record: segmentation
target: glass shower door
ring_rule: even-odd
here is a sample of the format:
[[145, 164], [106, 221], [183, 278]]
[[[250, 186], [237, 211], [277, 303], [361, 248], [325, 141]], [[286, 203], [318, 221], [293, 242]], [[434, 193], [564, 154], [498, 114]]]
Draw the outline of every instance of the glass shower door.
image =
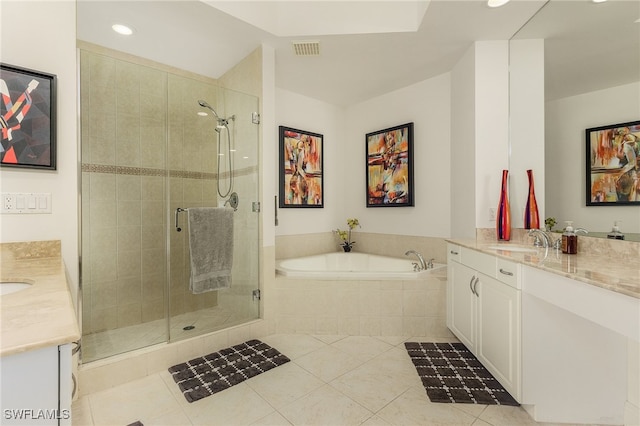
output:
[[[258, 126], [252, 122], [252, 113], [258, 110], [258, 99], [253, 96], [208, 85], [200, 81], [171, 75], [168, 82], [169, 104], [169, 213], [172, 223], [176, 214], [182, 231], [173, 226], [169, 230], [170, 283], [169, 288], [169, 340], [177, 340], [187, 338], [237, 325], [259, 317], [259, 302], [254, 296], [254, 290], [259, 289], [258, 226], [259, 217], [254, 204], [258, 199]], [[229, 288], [197, 294], [192, 293], [189, 288], [190, 260], [187, 219], [187, 214], [178, 210], [193, 207], [231, 207], [227, 202], [232, 193], [237, 194], [238, 204], [233, 216], [234, 225], [232, 283]], [[198, 105], [201, 100], [212, 106], [219, 117], [227, 120], [229, 130], [216, 128], [218, 121], [211, 111]]]

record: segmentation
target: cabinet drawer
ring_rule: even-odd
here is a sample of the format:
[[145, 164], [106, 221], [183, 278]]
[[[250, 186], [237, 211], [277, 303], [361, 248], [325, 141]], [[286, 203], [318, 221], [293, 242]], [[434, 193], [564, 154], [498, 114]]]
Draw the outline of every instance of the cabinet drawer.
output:
[[450, 261], [455, 261], [459, 263], [460, 263], [461, 259], [461, 249], [458, 245], [448, 244], [447, 259], [450, 263]]
[[516, 289], [520, 289], [520, 265], [514, 262], [506, 260], [501, 258], [497, 258], [496, 277], [498, 280]]
[[477, 271], [489, 276], [495, 278], [496, 274], [496, 257], [473, 250], [469, 249], [463, 248], [461, 250], [461, 263], [462, 263]]

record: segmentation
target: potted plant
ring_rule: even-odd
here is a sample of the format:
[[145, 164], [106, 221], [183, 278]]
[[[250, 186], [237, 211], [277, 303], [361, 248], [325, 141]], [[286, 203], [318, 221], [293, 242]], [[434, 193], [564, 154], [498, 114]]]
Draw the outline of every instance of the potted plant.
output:
[[355, 241], [351, 241], [351, 232], [356, 226], [360, 226], [359, 222], [357, 218], [349, 218], [347, 220], [348, 230], [336, 229], [334, 232], [340, 239], [342, 241], [340, 245], [343, 248], [344, 252], [350, 252]]

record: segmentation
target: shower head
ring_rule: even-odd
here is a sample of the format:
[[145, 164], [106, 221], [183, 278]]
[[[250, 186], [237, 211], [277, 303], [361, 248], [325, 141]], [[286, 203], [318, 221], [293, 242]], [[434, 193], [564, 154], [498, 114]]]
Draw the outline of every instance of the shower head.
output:
[[206, 108], [213, 112], [213, 113], [218, 120], [220, 120], [220, 118], [218, 114], [216, 112], [206, 101], [202, 100], [198, 100], [198, 104], [202, 107]]

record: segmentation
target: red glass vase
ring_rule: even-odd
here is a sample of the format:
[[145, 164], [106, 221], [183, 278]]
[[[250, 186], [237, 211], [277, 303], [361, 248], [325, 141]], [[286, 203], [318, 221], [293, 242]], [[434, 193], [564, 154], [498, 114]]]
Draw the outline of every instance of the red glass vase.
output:
[[539, 215], [537, 203], [535, 195], [533, 174], [532, 170], [527, 170], [528, 179], [529, 185], [529, 192], [525, 209], [524, 214], [524, 225], [525, 229], [539, 229], [540, 225]]
[[511, 227], [510, 209], [508, 197], [508, 170], [503, 170], [502, 175], [502, 180], [500, 198], [497, 211], [496, 220], [496, 225], [497, 239], [499, 240], [510, 241]]

